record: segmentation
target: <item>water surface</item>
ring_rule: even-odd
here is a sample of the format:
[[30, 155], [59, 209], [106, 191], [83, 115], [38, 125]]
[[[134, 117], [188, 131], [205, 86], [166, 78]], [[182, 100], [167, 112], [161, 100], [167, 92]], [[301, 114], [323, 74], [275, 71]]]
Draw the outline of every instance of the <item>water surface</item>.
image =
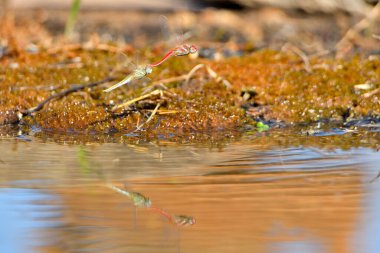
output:
[[[210, 142], [205, 144], [179, 145], [169, 141], [143, 142], [130, 141], [98, 143], [94, 142], [78, 143], [31, 135], [26, 138], [2, 137], [0, 144], [0, 252], [22, 253], [27, 252], [248, 252], [378, 252], [380, 243], [377, 239], [380, 228], [380, 183], [377, 179], [380, 168], [380, 154], [376, 149], [380, 134], [376, 132], [339, 133], [314, 136], [307, 136], [298, 131], [275, 130], [247, 136], [222, 143]], [[134, 206], [131, 199], [109, 188], [110, 184], [126, 190], [140, 193], [152, 202], [152, 208]], [[195, 217], [196, 223], [183, 226], [174, 222], [172, 218], [180, 215]]]

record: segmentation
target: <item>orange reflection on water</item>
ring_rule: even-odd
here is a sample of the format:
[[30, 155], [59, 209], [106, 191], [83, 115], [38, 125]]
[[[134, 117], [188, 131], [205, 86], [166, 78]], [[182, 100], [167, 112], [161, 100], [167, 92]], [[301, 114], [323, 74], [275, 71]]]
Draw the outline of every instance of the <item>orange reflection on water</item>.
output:
[[147, 208], [137, 208], [124, 196], [115, 192], [101, 184], [84, 187], [67, 187], [56, 189], [56, 193], [63, 199], [64, 207], [63, 228], [52, 230], [51, 236], [59, 239], [60, 243], [46, 252], [72, 252], [85, 249], [94, 252], [251, 252], [290, 252], [300, 246], [309, 252], [316, 248], [320, 252], [352, 252], [350, 241], [356, 228], [361, 210], [361, 201], [363, 194], [360, 174], [355, 170], [341, 170], [321, 172], [279, 172], [270, 180], [263, 180], [263, 174], [212, 176], [203, 176], [151, 179], [129, 181], [128, 187], [150, 198], [153, 204], [172, 214], [194, 216], [197, 224], [184, 228], [175, 226], [159, 213]]

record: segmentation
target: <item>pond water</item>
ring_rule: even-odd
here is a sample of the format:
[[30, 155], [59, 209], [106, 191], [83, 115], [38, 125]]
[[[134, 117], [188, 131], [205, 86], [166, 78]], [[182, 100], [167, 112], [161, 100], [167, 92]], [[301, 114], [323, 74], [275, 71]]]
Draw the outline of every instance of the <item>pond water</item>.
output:
[[[377, 178], [380, 168], [380, 153], [376, 149], [380, 139], [380, 132], [359, 130], [354, 132], [334, 131], [309, 137], [298, 130], [283, 129], [243, 136], [226, 142], [210, 141], [206, 144], [176, 144], [166, 140], [152, 142], [130, 141], [76, 144], [72, 136], [69, 141], [64, 137], [18, 136], [2, 136], [0, 145], [0, 252], [16, 253], [43, 252], [217, 252], [281, 253], [292, 252], [378, 252], [380, 247], [380, 182]], [[150, 199], [151, 205], [136, 205], [136, 199], [113, 190], [110, 184], [130, 193], [135, 192]]]

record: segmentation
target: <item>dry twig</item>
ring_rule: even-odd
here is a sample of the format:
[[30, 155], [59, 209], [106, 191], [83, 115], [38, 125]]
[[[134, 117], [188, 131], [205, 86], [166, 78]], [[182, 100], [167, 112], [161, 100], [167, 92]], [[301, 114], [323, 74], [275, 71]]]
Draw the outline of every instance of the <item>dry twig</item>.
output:
[[380, 17], [380, 2], [378, 2], [366, 16], [359, 22], [354, 26], [347, 31], [340, 41], [336, 44], [337, 54], [338, 57], [344, 56], [352, 47], [355, 40], [357, 40], [360, 35], [358, 34], [362, 31], [366, 29], [371, 26], [374, 22], [374, 21]]
[[91, 88], [104, 83], [114, 80], [113, 76], [105, 78], [105, 79], [87, 84], [81, 85], [76, 86], [63, 91], [53, 95], [49, 97], [36, 106], [28, 109], [23, 112], [23, 116], [26, 116], [31, 114], [40, 110], [44, 107], [44, 105], [48, 103], [52, 100], [54, 99], [58, 99], [66, 96], [74, 92], [76, 92], [82, 90], [86, 88]]
[[380, 88], [378, 88], [374, 90], [366, 93], [361, 96], [363, 97], [361, 98], [366, 99], [370, 97], [379, 93], [380, 93]]
[[304, 69], [309, 73], [313, 72], [311, 67], [309, 58], [302, 50], [295, 46], [291, 44], [287, 43], [282, 48], [283, 51], [288, 50], [294, 53], [301, 58], [304, 63]]
[[158, 109], [161, 105], [162, 104], [158, 103], [153, 111], [147, 120], [143, 123], [138, 126], [137, 127], [135, 131], [139, 131], [143, 125], [144, 125], [151, 121], [156, 114]]
[[129, 106], [130, 105], [134, 103], [142, 100], [152, 96], [159, 95], [162, 97], [163, 95], [163, 91], [161, 90], [155, 90], [149, 93], [136, 98], [130, 100], [126, 102], [119, 105], [114, 106], [112, 109], [112, 111], [114, 111], [120, 108]]

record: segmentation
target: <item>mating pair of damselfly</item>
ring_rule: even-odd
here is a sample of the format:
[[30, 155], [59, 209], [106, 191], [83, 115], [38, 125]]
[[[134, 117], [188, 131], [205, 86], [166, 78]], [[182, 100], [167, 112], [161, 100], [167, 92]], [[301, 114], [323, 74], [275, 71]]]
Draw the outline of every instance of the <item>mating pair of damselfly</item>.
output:
[[161, 60], [156, 63], [139, 66], [134, 69], [131, 74], [130, 74], [122, 80], [119, 82], [108, 88], [103, 91], [105, 92], [109, 92], [115, 89], [131, 82], [131, 81], [141, 79], [146, 76], [152, 73], [153, 68], [158, 66], [173, 56], [183, 56], [196, 53], [198, 49], [195, 45], [189, 44], [183, 44], [174, 48], [167, 53]]
[[121, 189], [109, 183], [108, 187], [130, 198], [130, 199], [135, 207], [144, 207], [149, 209], [150, 210], [157, 212], [163, 216], [167, 219], [172, 223], [177, 225], [182, 226], [194, 225], [196, 222], [194, 217], [185, 215], [174, 215], [170, 214], [159, 207], [153, 206], [151, 200], [143, 195], [137, 192], [133, 192]]

